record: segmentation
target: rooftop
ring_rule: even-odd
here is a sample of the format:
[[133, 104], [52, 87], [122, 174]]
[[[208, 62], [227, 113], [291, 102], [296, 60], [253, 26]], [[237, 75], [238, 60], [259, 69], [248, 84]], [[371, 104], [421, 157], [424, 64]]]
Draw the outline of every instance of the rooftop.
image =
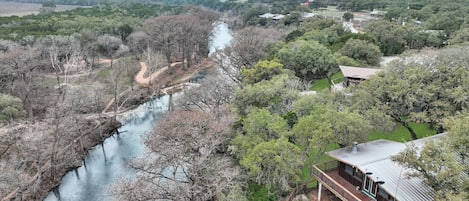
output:
[[381, 69], [369, 68], [352, 67], [348, 66], [339, 66], [342, 72], [344, 77], [349, 77], [363, 79], [367, 79], [371, 76], [377, 73]]
[[377, 140], [357, 145], [358, 151], [354, 153], [351, 152], [351, 148], [349, 147], [339, 149], [328, 152], [328, 155], [337, 160], [355, 167], [366, 173], [372, 173], [372, 178], [376, 181], [384, 181], [385, 183], [381, 185], [382, 188], [399, 200], [432, 200], [434, 192], [431, 188], [423, 184], [421, 178], [407, 178], [405, 174], [412, 170], [406, 168], [391, 160], [391, 156], [395, 155], [404, 150], [408, 145], [412, 144], [420, 148], [421, 148], [427, 140], [438, 140], [446, 134], [439, 134], [436, 135], [416, 140], [405, 143], [401, 143], [387, 140]]

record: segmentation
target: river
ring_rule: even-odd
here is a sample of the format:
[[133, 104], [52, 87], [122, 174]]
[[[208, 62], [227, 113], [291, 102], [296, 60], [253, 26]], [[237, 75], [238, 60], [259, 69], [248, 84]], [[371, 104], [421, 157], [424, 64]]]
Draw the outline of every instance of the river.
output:
[[[105, 140], [102, 145], [99, 145], [90, 151], [82, 164], [82, 166], [66, 174], [62, 179], [60, 186], [46, 197], [45, 201], [113, 201], [112, 197], [109, 193], [109, 188], [120, 178], [131, 177], [135, 177], [135, 172], [127, 166], [131, 159], [142, 153], [144, 148], [144, 141], [148, 132], [150, 132], [164, 113], [168, 108], [169, 96], [163, 96], [163, 97], [149, 101], [139, 106], [135, 109], [118, 118], [124, 125], [118, 129], [119, 133]], [[221, 49], [230, 44], [232, 36], [226, 23], [218, 23], [214, 29], [214, 34], [210, 48], [212, 54], [216, 49]]]

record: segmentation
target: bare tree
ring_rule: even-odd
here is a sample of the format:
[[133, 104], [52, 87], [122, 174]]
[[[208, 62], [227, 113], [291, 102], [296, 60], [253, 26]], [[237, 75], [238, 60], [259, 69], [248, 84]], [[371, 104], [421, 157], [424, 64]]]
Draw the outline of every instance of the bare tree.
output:
[[225, 48], [216, 52], [212, 57], [218, 65], [221, 70], [236, 83], [241, 84], [241, 80], [240, 73], [242, 68], [251, 68], [260, 60], [264, 59], [266, 56], [265, 50], [268, 45], [279, 41], [282, 35], [277, 30], [271, 29], [265, 29], [254, 27], [248, 27], [238, 31], [235, 35], [233, 45]]
[[32, 48], [28, 48], [24, 49], [17, 48], [5, 53], [0, 55], [0, 72], [6, 80], [3, 81], [8, 82], [7, 86], [11, 90], [7, 92], [21, 98], [25, 109], [29, 116], [32, 121], [34, 116], [33, 111], [33, 93], [37, 87], [34, 82], [34, 78], [37, 77], [38, 60], [37, 59], [39, 54], [36, 50]]
[[213, 200], [217, 193], [235, 183], [240, 170], [233, 162], [231, 158], [222, 154], [226, 148], [229, 138], [230, 125], [233, 120], [226, 109], [211, 113], [198, 111], [187, 111], [177, 110], [164, 116], [146, 143], [148, 149], [144, 157], [135, 161], [132, 166], [137, 169], [139, 176], [136, 181], [126, 180], [121, 182], [114, 192], [117, 197], [124, 200]]
[[143, 31], [138, 31], [131, 33], [128, 37], [128, 44], [131, 52], [135, 54], [137, 58], [138, 59], [139, 59], [138, 55], [139, 53], [142, 57], [143, 52], [147, 50], [150, 46], [150, 37]]
[[124, 77], [124, 75], [126, 68], [126, 63], [123, 61], [119, 61], [117, 66], [116, 64], [116, 68], [113, 69], [109, 77], [110, 85], [111, 89], [110, 91], [113, 97], [114, 104], [113, 109], [114, 107], [114, 120], [116, 117], [119, 106], [120, 98], [120, 94], [123, 90], [123, 86], [122, 82]]
[[[95, 64], [95, 58], [97, 55], [98, 48], [97, 41], [96, 43], [99, 34], [95, 31], [91, 30], [84, 30], [79, 33], [74, 34], [73, 36], [79, 43], [81, 48], [80, 51], [83, 56], [83, 60], [85, 61], [87, 67], [92, 71]], [[91, 58], [91, 63], [90, 61]]]
[[99, 52], [100, 52], [111, 59], [111, 69], [113, 66], [113, 60], [116, 55], [117, 57], [116, 53], [119, 53], [120, 49], [123, 47], [123, 43], [121, 39], [117, 37], [105, 34], [106, 35], [99, 36], [97, 40], [97, 47]]
[[177, 59], [183, 62], [183, 66], [192, 66], [193, 60], [198, 61], [207, 56], [209, 52], [208, 46], [213, 27], [213, 17], [211, 13], [210, 16], [200, 17], [203, 16], [202, 11], [197, 11], [198, 15], [165, 16], [149, 19], [145, 21], [142, 30], [150, 36], [152, 45], [151, 46], [160, 51], [165, 55], [168, 65], [171, 65], [173, 59]]
[[165, 55], [168, 65], [170, 65], [172, 56], [176, 46], [175, 45], [176, 35], [177, 31], [177, 27], [174, 21], [175, 16], [163, 16], [159, 17], [148, 19], [144, 22], [143, 29], [152, 39], [153, 47], [157, 48]]
[[225, 79], [216, 72], [212, 72], [212, 74], [207, 76], [201, 83], [199, 87], [192, 88], [184, 92], [182, 96], [176, 100], [178, 106], [186, 110], [197, 109], [204, 111], [210, 111], [217, 110], [230, 102], [235, 88], [234, 84], [231, 80]]

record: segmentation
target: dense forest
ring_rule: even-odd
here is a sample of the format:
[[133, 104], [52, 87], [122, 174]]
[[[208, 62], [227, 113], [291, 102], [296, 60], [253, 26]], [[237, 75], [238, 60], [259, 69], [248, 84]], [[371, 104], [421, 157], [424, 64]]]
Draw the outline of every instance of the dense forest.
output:
[[[45, 11], [37, 15], [0, 17], [0, 86], [0, 166], [5, 174], [0, 175], [0, 197], [6, 200], [40, 200], [59, 183], [63, 174], [80, 165], [87, 150], [99, 143], [121, 124], [115, 120], [117, 115], [178, 84], [189, 83], [197, 86], [186, 90], [176, 99], [173, 110], [164, 115], [154, 130], [149, 131], [144, 153], [127, 164], [137, 172], [136, 179], [122, 179], [107, 192], [119, 200], [289, 200], [302, 195], [310, 197], [317, 184], [312, 175], [311, 165], [331, 160], [324, 154], [328, 151], [379, 138], [408, 141], [444, 132], [448, 135], [440, 141], [429, 143], [422, 148], [412, 147], [393, 157], [394, 161], [415, 171], [410, 177], [418, 177], [434, 191], [434, 200], [469, 200], [469, 172], [466, 157], [469, 134], [469, 61], [464, 55], [469, 54], [469, 25], [465, 19], [469, 16], [468, 1], [398, 0], [318, 0], [304, 6], [304, 1], [270, 0], [226, 1], [196, 0], [157, 0], [144, 3], [58, 0], [54, 2], [34, 1], [48, 8], [58, 4], [74, 4], [92, 6], [63, 12]], [[358, 85], [337, 92], [331, 87], [344, 79], [339, 69], [341, 65], [380, 69], [379, 73]], [[221, 19], [229, 24], [234, 36], [230, 46], [208, 55], [214, 27]], [[165, 72], [157, 79], [143, 83], [135, 80], [140, 62], [147, 63], [150, 73]], [[265, 12], [284, 16], [277, 19], [261, 17]], [[393, 56], [394, 62], [382, 63], [383, 56]], [[315, 95], [303, 95], [313, 90]], [[374, 10], [379, 16], [370, 15]], [[98, 133], [90, 132], [100, 128]]]

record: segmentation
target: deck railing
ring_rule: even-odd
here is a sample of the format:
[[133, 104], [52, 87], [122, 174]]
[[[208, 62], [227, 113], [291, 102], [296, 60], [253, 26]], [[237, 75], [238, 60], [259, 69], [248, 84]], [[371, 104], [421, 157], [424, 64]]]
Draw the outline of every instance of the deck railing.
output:
[[324, 171], [330, 170], [334, 169], [338, 167], [338, 161], [331, 161], [329, 162], [323, 163], [321, 164], [313, 165], [313, 175], [316, 179], [319, 182], [323, 185], [340, 199], [346, 201], [361, 201], [361, 199], [357, 197], [325, 173]]

